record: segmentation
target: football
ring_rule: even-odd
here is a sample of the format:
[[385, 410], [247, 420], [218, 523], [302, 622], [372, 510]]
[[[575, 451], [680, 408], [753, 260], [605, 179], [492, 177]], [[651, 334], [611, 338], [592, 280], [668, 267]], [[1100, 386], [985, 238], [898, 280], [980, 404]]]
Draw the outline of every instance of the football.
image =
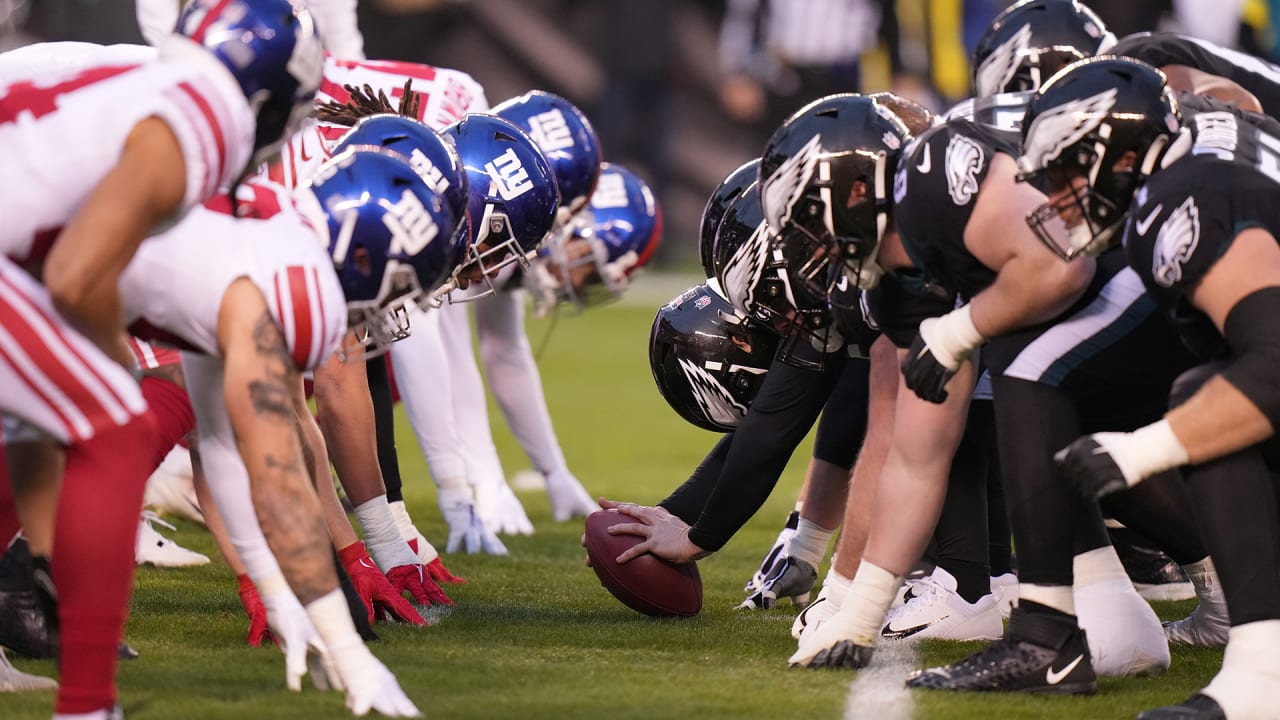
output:
[[675, 564], [647, 553], [621, 566], [614, 561], [621, 553], [643, 540], [640, 536], [627, 534], [614, 535], [608, 534], [608, 528], [616, 524], [638, 522], [634, 517], [618, 512], [601, 510], [587, 517], [585, 531], [585, 543], [591, 565], [603, 586], [623, 604], [641, 613], [656, 617], [692, 617], [701, 610], [703, 596], [701, 578], [695, 563]]

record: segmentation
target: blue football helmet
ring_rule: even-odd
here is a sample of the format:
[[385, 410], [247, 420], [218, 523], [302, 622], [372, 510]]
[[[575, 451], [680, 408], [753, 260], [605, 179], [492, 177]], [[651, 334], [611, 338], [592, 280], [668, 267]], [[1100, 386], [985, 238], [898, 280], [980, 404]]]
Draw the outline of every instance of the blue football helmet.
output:
[[456, 228], [450, 243], [454, 254], [450, 272], [464, 260], [470, 229], [467, 214], [469, 198], [469, 182], [457, 152], [451, 141], [420, 122], [398, 115], [386, 114], [366, 117], [358, 121], [335, 145], [334, 154], [350, 149], [379, 149], [395, 154], [410, 165], [435, 193], [443, 197], [446, 208], [456, 220]]
[[535, 309], [541, 314], [560, 301], [571, 301], [580, 309], [619, 297], [626, 290], [631, 274], [646, 264], [660, 241], [663, 224], [661, 209], [654, 194], [647, 184], [631, 171], [619, 165], [603, 163], [599, 180], [586, 211], [574, 217], [568, 236], [555, 235], [541, 252], [526, 280], [535, 298]]
[[322, 46], [311, 14], [285, 0], [191, 0], [180, 15], [176, 27], [177, 33], [201, 45], [216, 57], [238, 83], [255, 115], [256, 127], [253, 168], [274, 154], [313, 109], [315, 94], [321, 83], [324, 58]]
[[297, 192], [299, 208], [321, 235], [331, 256], [348, 304], [350, 326], [363, 336], [367, 357], [383, 353], [392, 342], [408, 335], [408, 323], [404, 310], [406, 301], [425, 303], [425, 298], [445, 281], [452, 269], [453, 252], [447, 241], [455, 231], [455, 219], [441, 195], [430, 188], [417, 172], [395, 154], [384, 151], [349, 149], [328, 160]]
[[562, 209], [561, 219], [565, 220], [586, 206], [601, 173], [601, 150], [597, 136], [585, 114], [570, 102], [559, 96], [541, 91], [533, 91], [508, 100], [492, 108], [490, 112], [515, 124], [527, 133], [550, 163], [560, 192]]
[[470, 114], [445, 129], [444, 134], [453, 140], [468, 176], [470, 233], [463, 265], [455, 273], [455, 281], [459, 286], [482, 281], [486, 287], [484, 291], [467, 295], [466, 300], [472, 300], [495, 293], [492, 278], [497, 272], [513, 264], [527, 269], [531, 258], [552, 228], [559, 205], [560, 196], [550, 165], [527, 134], [510, 122], [492, 115]]

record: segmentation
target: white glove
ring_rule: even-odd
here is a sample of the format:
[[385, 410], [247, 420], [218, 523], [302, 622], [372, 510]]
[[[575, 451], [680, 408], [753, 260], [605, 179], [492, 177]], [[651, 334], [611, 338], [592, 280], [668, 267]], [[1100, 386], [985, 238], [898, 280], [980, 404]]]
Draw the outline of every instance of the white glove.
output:
[[482, 508], [481, 515], [485, 525], [500, 534], [511, 535], [533, 535], [534, 529], [521, 503], [504, 479], [494, 484], [492, 502], [485, 504], [478, 502], [481, 493], [477, 490], [477, 507]]
[[799, 518], [799, 511], [792, 511], [770, 550], [769, 550], [756, 571], [743, 588], [745, 593], [755, 593], [763, 587], [764, 582], [779, 556], [784, 553], [787, 543], [795, 536]]
[[874, 624], [867, 631], [867, 624], [855, 604], [842, 603], [842, 607], [822, 623], [808, 629], [801, 634], [797, 651], [787, 660], [791, 666], [864, 668], [872, 654], [881, 621]]
[[[337, 689], [343, 689], [341, 678], [335, 671], [331, 656], [312, 623], [306, 611], [286, 585], [282, 591], [276, 590], [270, 594], [261, 592], [262, 602], [266, 609], [268, 623], [277, 644], [285, 654], [287, 687], [293, 691], [301, 691], [301, 678], [310, 670], [313, 683], [317, 689], [325, 690], [331, 685]], [[274, 585], [273, 578], [259, 585], [270, 587]], [[283, 578], [277, 578], [280, 585], [284, 584]]]
[[438, 490], [438, 503], [442, 514], [449, 527], [449, 536], [446, 547], [446, 552], [454, 552], [461, 548], [465, 553], [472, 554], [482, 552], [494, 555], [508, 555], [507, 549], [494, 533], [487, 528], [476, 509], [470, 487], [442, 488]]
[[333, 653], [333, 661], [346, 689], [346, 707], [356, 716], [365, 716], [371, 709], [387, 717], [421, 717], [420, 711], [406, 695], [389, 669], [374, 656], [362, 642], [356, 642], [339, 649]]
[[557, 522], [563, 522], [579, 517], [585, 518], [601, 508], [572, 474], [567, 470], [550, 473], [546, 477], [546, 489], [551, 506], [553, 519]]

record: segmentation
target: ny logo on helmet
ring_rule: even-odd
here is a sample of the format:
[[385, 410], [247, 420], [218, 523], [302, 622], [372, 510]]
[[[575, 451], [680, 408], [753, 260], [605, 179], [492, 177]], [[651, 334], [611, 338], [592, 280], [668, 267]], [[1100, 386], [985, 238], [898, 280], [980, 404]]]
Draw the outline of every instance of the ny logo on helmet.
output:
[[509, 148], [502, 154], [485, 164], [485, 172], [491, 177], [497, 193], [505, 201], [509, 201], [522, 195], [533, 188], [533, 183], [527, 171], [521, 163], [513, 148]]
[[443, 194], [449, 189], [450, 184], [442, 171], [438, 168], [423, 154], [419, 148], [413, 148], [409, 160], [409, 164], [419, 177], [437, 194]]
[[596, 188], [590, 199], [590, 207], [598, 209], [621, 208], [628, 206], [629, 199], [627, 194], [624, 174], [613, 172], [602, 174], [599, 178]]
[[413, 193], [406, 189], [401, 198], [390, 210], [382, 215], [383, 222], [392, 235], [392, 241], [388, 251], [389, 255], [415, 256], [429, 245], [437, 236], [439, 229], [429, 213]]
[[545, 153], [571, 148], [574, 144], [572, 133], [564, 116], [558, 108], [553, 108], [545, 112], [533, 116], [529, 119], [530, 125], [529, 134], [539, 148]]

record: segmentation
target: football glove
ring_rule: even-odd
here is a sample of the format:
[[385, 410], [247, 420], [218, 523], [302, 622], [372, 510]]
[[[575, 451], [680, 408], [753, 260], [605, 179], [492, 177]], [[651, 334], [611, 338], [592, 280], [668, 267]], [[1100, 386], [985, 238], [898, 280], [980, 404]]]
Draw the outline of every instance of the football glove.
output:
[[438, 503], [442, 514], [449, 528], [449, 535], [446, 546], [446, 552], [454, 552], [460, 549], [468, 554], [483, 553], [506, 556], [509, 552], [494, 533], [487, 528], [476, 509], [471, 489], [465, 486], [456, 488], [441, 488], [438, 493]]
[[1106, 447], [1099, 443], [1094, 434], [1077, 439], [1054, 455], [1054, 459], [1062, 469], [1064, 474], [1081, 495], [1088, 498], [1098, 499], [1129, 487], [1124, 472]]
[[424, 565], [431, 579], [438, 583], [457, 584], [467, 584], [467, 580], [451, 573], [443, 564], [441, 559], [438, 555], [435, 559]]
[[942, 404], [948, 396], [945, 386], [973, 351], [986, 340], [976, 329], [971, 318], [970, 305], [966, 305], [938, 318], [930, 318], [921, 322], [919, 331], [902, 362], [902, 371], [905, 384], [921, 398], [929, 402]]
[[581, 517], [585, 518], [600, 508], [575, 477], [567, 469], [546, 475], [546, 488], [552, 511], [553, 521], [562, 522]]
[[744, 587], [744, 592], [753, 593], [760, 590], [766, 577], [783, 551], [787, 542], [795, 536], [799, 520], [799, 511], [793, 511], [789, 514], [783, 529], [779, 534], [773, 545], [764, 558], [759, 567]]
[[254, 585], [247, 574], [237, 576], [239, 587], [238, 592], [239, 598], [249, 618], [250, 622], [247, 638], [248, 645], [252, 647], [259, 647], [263, 642], [272, 643], [273, 638], [268, 627], [267, 611]]
[[[533, 535], [534, 529], [521, 503], [505, 480], [500, 480], [485, 490], [476, 488], [477, 507], [481, 513], [484, 524], [498, 534], [511, 535]], [[481, 497], [489, 499], [482, 502]]]
[[390, 583], [397, 592], [408, 592], [415, 602], [424, 605], [453, 605], [454, 603], [430, 577], [425, 571], [421, 564], [398, 566], [387, 572], [386, 576]]
[[370, 624], [385, 619], [388, 614], [397, 621], [414, 625], [427, 625], [426, 621], [407, 600], [397, 592], [388, 579], [378, 568], [365, 549], [363, 543], [357, 542], [338, 552], [343, 564], [355, 588], [365, 605]]
[[333, 661], [338, 675], [342, 680], [346, 695], [345, 702], [347, 708], [356, 716], [365, 716], [371, 709], [387, 717], [420, 717], [421, 713], [406, 695], [389, 669], [375, 657], [361, 641], [334, 650]]
[[773, 609], [776, 605], [778, 597], [790, 597], [795, 605], [800, 606], [807, 602], [810, 592], [816, 581], [816, 568], [804, 561], [790, 556], [779, 556], [759, 589], [746, 598], [738, 607], [742, 609]]
[[331, 685], [342, 688], [340, 676], [336, 674], [328, 651], [313, 625], [307, 613], [292, 592], [287, 590], [261, 598], [266, 609], [268, 622], [276, 643], [285, 654], [287, 687], [293, 691], [301, 691], [301, 678], [310, 671], [313, 683], [317, 689], [324, 690]]
[[821, 624], [802, 634], [796, 651], [788, 660], [790, 667], [859, 669], [865, 667], [870, 661], [874, 651], [874, 638], [859, 638], [855, 629], [856, 617], [846, 609], [842, 608]]

